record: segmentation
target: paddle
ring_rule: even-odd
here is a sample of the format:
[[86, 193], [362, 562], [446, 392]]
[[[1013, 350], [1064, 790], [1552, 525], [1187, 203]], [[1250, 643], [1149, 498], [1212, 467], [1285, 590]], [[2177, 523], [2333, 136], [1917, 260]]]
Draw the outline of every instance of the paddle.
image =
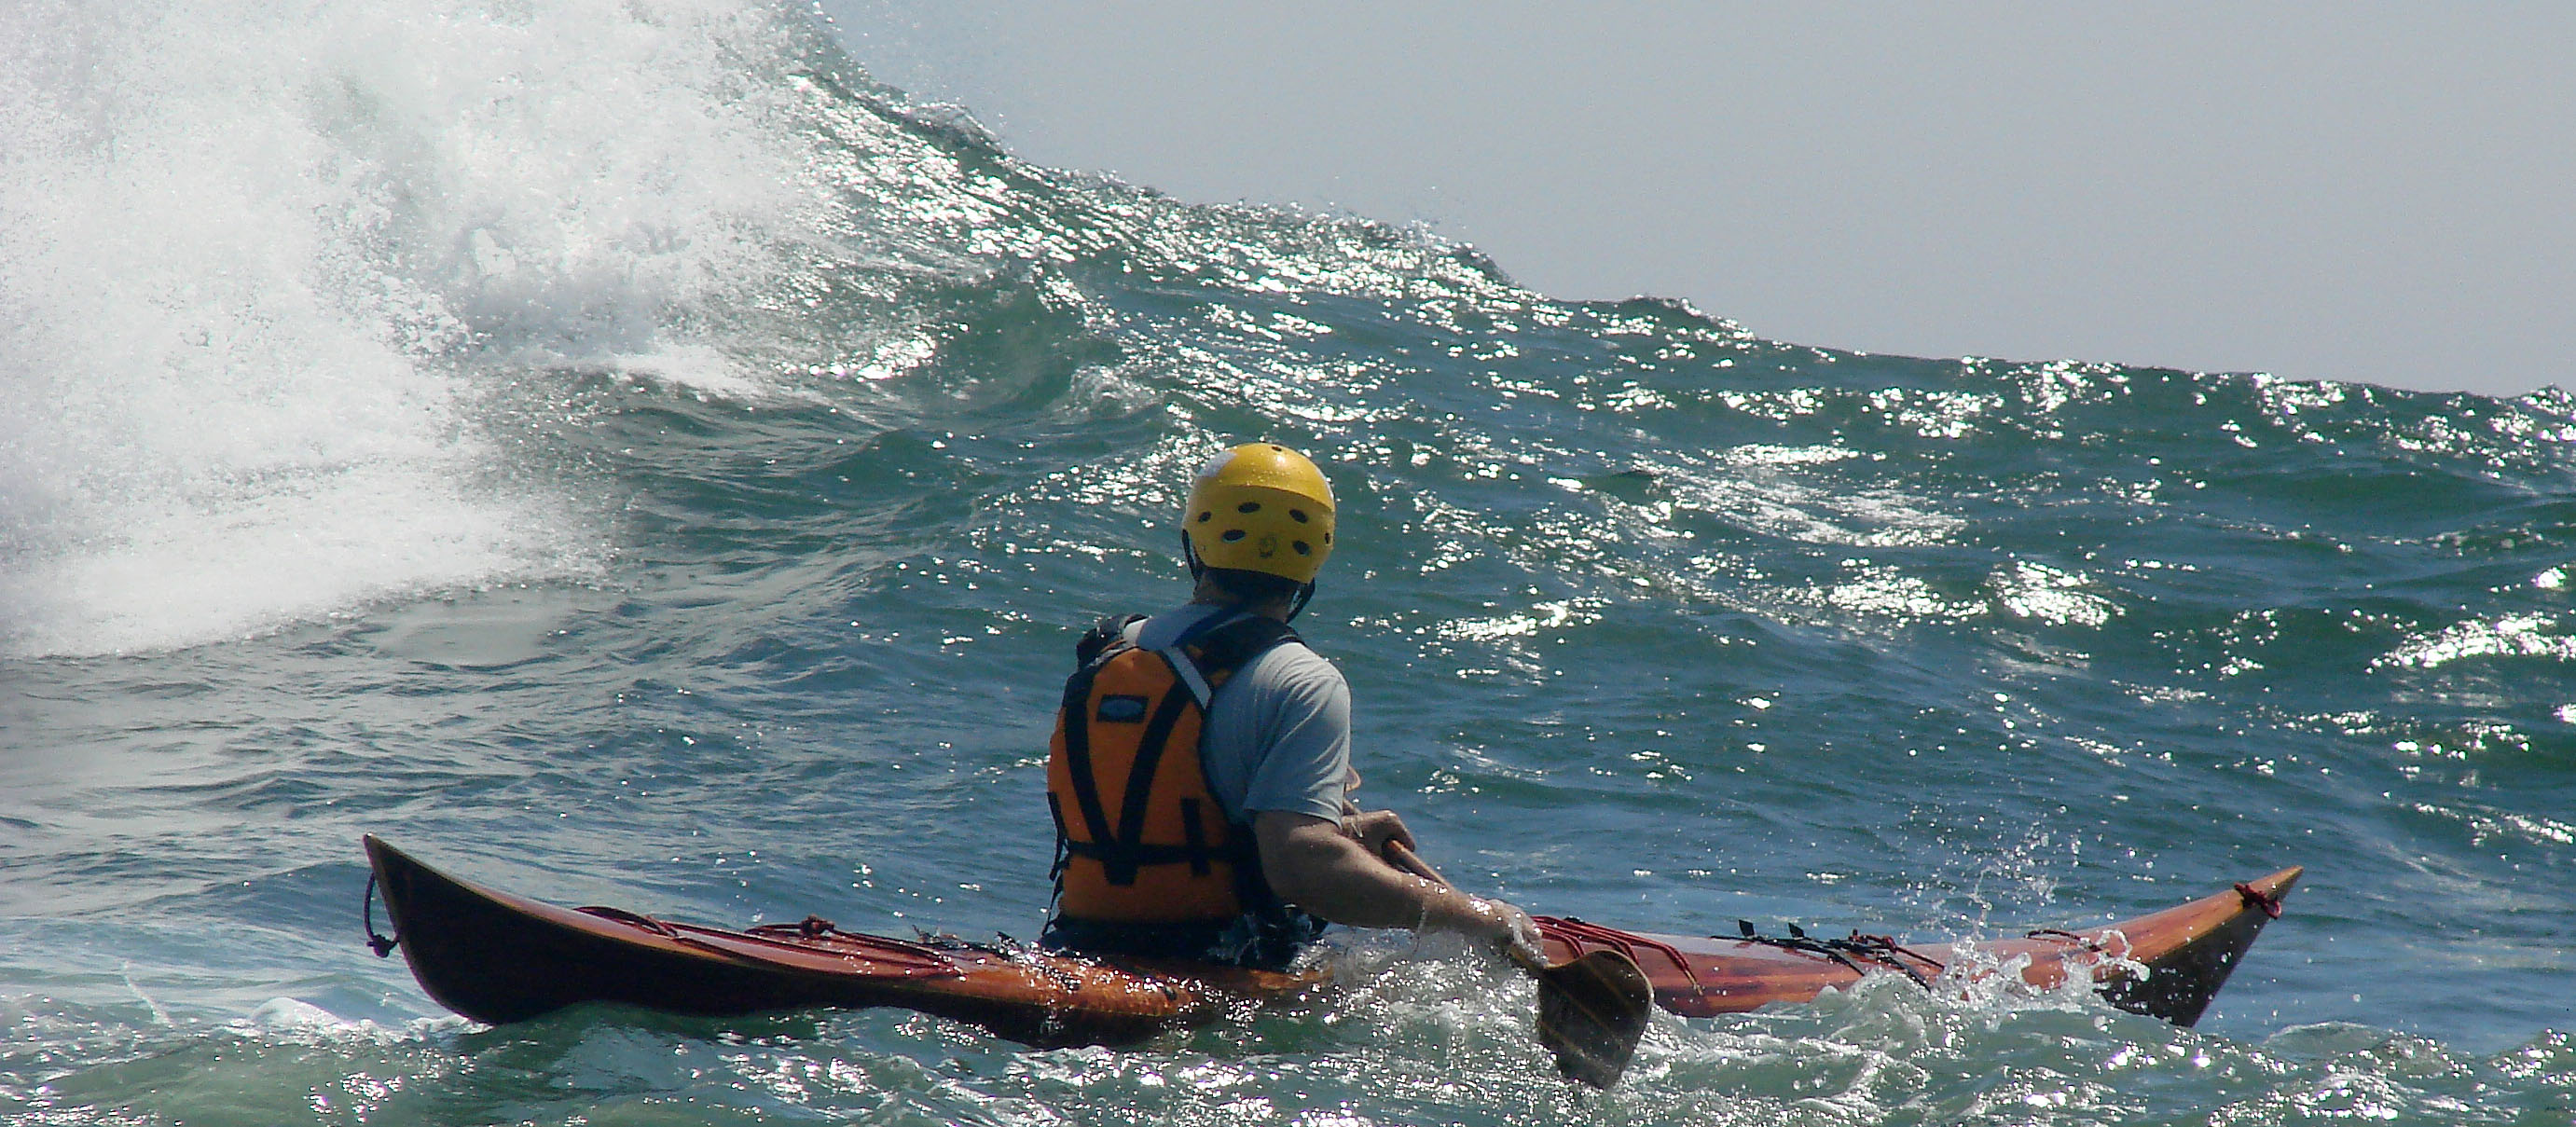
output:
[[[1605, 1090], [1617, 1081], [1632, 1057], [1652, 1009], [1652, 985], [1632, 958], [1617, 951], [1601, 950], [1550, 967], [1536, 954], [1516, 946], [1505, 949], [1515, 964], [1535, 977], [1539, 986], [1538, 1033], [1541, 1044], [1553, 1053], [1563, 1076]], [[1401, 843], [1388, 841], [1384, 853], [1390, 863], [1414, 875], [1446, 887], [1455, 887]]]

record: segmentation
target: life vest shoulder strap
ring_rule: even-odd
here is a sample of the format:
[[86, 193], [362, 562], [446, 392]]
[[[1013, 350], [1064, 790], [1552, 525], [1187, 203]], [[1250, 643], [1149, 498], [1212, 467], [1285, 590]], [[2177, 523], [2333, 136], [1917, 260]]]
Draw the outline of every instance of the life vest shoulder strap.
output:
[[1290, 642], [1302, 643], [1302, 639], [1289, 625], [1261, 615], [1243, 614], [1194, 638], [1184, 639], [1181, 649], [1212, 688], [1221, 685], [1244, 666], [1276, 646]]
[[[1256, 657], [1283, 643], [1304, 641], [1289, 625], [1261, 615], [1240, 614], [1194, 635], [1185, 635], [1177, 644], [1156, 651], [1168, 661], [1203, 713], [1211, 706], [1213, 691]], [[1140, 614], [1104, 616], [1075, 643], [1076, 672], [1068, 682], [1066, 697], [1068, 703], [1089, 691], [1091, 676], [1106, 661], [1134, 645], [1128, 636], [1131, 628], [1148, 617]]]
[[1134, 624], [1146, 620], [1145, 614], [1131, 614], [1105, 616], [1079, 638], [1075, 644], [1076, 667], [1092, 666], [1111, 646], [1125, 643], [1128, 628]]

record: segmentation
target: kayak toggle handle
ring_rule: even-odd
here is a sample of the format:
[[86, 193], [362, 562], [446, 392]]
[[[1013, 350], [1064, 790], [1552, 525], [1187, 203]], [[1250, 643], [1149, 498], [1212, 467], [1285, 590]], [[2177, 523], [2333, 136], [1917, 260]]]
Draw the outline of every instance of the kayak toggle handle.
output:
[[2250, 883], [2235, 883], [2233, 889], [2239, 894], [2246, 906], [2262, 911], [2267, 918], [2276, 920], [2282, 917], [2283, 909], [2279, 898], [2254, 887]]
[[396, 936], [385, 936], [377, 933], [372, 923], [372, 911], [378, 886], [377, 876], [371, 868], [365, 890], [362, 894], [362, 917], [369, 947], [378, 958], [387, 958], [400, 942], [398, 927]]

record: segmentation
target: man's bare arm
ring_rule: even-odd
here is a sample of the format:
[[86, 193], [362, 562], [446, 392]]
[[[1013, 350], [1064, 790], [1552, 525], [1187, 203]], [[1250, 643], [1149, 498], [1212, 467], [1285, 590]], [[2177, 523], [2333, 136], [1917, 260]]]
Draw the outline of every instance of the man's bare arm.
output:
[[1525, 913], [1508, 903], [1471, 896], [1398, 870], [1372, 854], [1335, 821], [1296, 813], [1258, 810], [1253, 824], [1266, 878], [1282, 899], [1325, 919], [1350, 926], [1453, 931], [1506, 944], [1524, 942], [1535, 933]]

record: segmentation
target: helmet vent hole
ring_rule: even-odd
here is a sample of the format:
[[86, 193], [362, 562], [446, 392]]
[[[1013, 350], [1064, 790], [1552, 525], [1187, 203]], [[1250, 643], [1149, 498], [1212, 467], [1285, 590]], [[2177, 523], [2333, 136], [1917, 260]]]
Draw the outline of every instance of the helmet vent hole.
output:
[[1323, 539], [1325, 544], [1329, 545], [1333, 543], [1334, 539], [1333, 533], [1328, 531], [1324, 535]]
[[1311, 520], [1306, 512], [1302, 510], [1293, 508], [1288, 511], [1290, 515], [1297, 523], [1307, 523]]
[[1237, 542], [1243, 540], [1246, 535], [1246, 531], [1242, 529], [1229, 529], [1222, 534], [1221, 539], [1227, 542]]
[[1311, 555], [1311, 550], [1310, 545], [1306, 542], [1301, 540], [1292, 542], [1293, 549], [1300, 555]]
[[1202, 511], [1196, 516], [1196, 521], [1200, 523], [1205, 523], [1211, 520], [1213, 515], [1212, 511]]
[[1259, 511], [1261, 507], [1258, 502], [1247, 502], [1240, 503], [1236, 508], [1239, 513], [1249, 514]]

